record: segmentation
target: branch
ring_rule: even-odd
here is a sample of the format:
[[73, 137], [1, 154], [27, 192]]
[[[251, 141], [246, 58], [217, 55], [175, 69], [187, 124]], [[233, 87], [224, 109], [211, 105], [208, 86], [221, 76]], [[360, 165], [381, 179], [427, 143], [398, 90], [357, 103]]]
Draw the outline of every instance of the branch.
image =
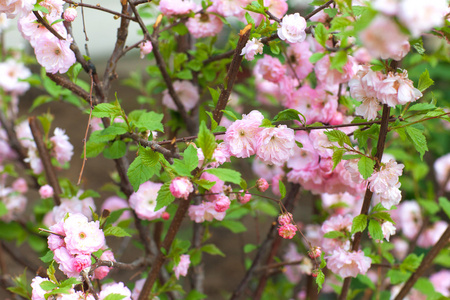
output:
[[320, 6], [304, 17], [306, 19], [304, 20], [309, 20], [310, 18], [318, 13], [330, 5], [335, 1], [331, 0], [329, 1], [324, 4]]
[[180, 160], [181, 156], [179, 154], [173, 153], [169, 150], [161, 146], [158, 142], [150, 141], [147, 140], [142, 138], [139, 134], [135, 133], [127, 133], [120, 136], [126, 138], [130, 138], [137, 142], [141, 145], [145, 147], [148, 147], [155, 151], [159, 152], [164, 155], [164, 156], [169, 162], [172, 161], [172, 158], [179, 158]]
[[33, 11], [33, 13], [36, 17], [39, 23], [40, 23], [56, 37], [60, 40], [65, 40], [65, 38], [64, 38], [44, 19], [42, 17], [37, 11]]
[[[49, 78], [57, 84], [71, 91], [78, 96], [82, 98], [88, 103], [90, 103], [90, 93], [86, 91], [82, 88], [71, 81], [67, 78], [59, 74], [55, 74], [47, 73], [47, 77]], [[97, 99], [93, 97], [92, 102], [96, 104], [97, 103]]]
[[95, 5], [86, 4], [81, 2], [76, 2], [69, 0], [62, 0], [65, 2], [72, 5], [77, 6], [89, 8], [98, 10], [112, 14], [115, 16], [119, 16], [122, 18], [134, 21], [136, 21], [136, 19], [126, 14], [120, 13], [100, 6], [99, 4]]
[[249, 38], [251, 31], [252, 25], [248, 24], [244, 29], [240, 31], [240, 37], [237, 44], [226, 78], [223, 80], [226, 82], [226, 86], [221, 92], [215, 109], [212, 114], [215, 121], [219, 124], [223, 114], [223, 110], [225, 109], [230, 95], [240, 67], [243, 57], [241, 54], [242, 49], [244, 48]]
[[[386, 138], [388, 130], [390, 109], [385, 103], [383, 107], [382, 117], [380, 131], [378, 140], [377, 145], [377, 151], [375, 156], [376, 160], [375, 168], [379, 170], [379, 164], [381, 160], [383, 154], [385, 143]], [[363, 203], [360, 214], [364, 214], [367, 215], [369, 210], [373, 193], [367, 186]], [[339, 299], [339, 300], [343, 300], [347, 299], [347, 295], [349, 287], [350, 287], [351, 277], [347, 277], [344, 281]], [[362, 232], [357, 232], [354, 236], [352, 251], [356, 251], [359, 248], [362, 236]]]
[[42, 134], [39, 128], [39, 124], [35, 116], [28, 118], [30, 129], [34, 138], [40, 158], [42, 162], [45, 172], [48, 183], [51, 185], [54, 191], [54, 201], [57, 206], [61, 204], [60, 195], [62, 193], [55, 170], [51, 162], [51, 158], [45, 144], [44, 143]]
[[438, 241], [431, 249], [424, 258], [419, 267], [412, 274], [394, 299], [395, 300], [399, 300], [404, 299], [416, 282], [423, 274], [429, 267], [434, 259], [445, 246], [447, 245], [450, 238], [450, 225], [449, 225]]

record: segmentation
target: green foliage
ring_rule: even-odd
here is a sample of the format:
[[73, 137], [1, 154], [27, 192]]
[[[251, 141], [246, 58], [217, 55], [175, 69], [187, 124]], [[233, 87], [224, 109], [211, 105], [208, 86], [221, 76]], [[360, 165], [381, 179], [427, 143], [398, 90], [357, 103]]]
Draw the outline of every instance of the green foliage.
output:
[[339, 130], [329, 130], [331, 131], [326, 131], [324, 132], [327, 136], [330, 142], [336, 142], [342, 147], [346, 144], [350, 146], [352, 146], [350, 139], [345, 133]]
[[373, 174], [375, 162], [374, 160], [368, 157], [364, 156], [362, 156], [358, 162], [358, 170], [361, 174], [364, 179], [366, 180]]
[[212, 244], [208, 244], [201, 247], [201, 251], [205, 252], [211, 255], [218, 255], [224, 257], [225, 257], [225, 255], [216, 245]]
[[428, 70], [426, 69], [421, 75], [419, 79], [418, 88], [421, 92], [422, 92], [432, 85], [434, 84], [434, 82], [430, 77]]
[[377, 220], [373, 219], [370, 219], [369, 222], [368, 230], [371, 237], [375, 240], [382, 240], [384, 236], [383, 235], [382, 229], [380, 224]]
[[22, 274], [14, 278], [13, 277], [14, 286], [12, 287], [7, 287], [7, 290], [11, 292], [27, 299], [31, 299], [31, 293], [32, 291], [31, 286], [27, 281], [26, 274], [27, 270], [24, 270]]
[[400, 265], [399, 267], [401, 271], [415, 272], [415, 271], [419, 266], [424, 256], [424, 254], [422, 254], [419, 256], [413, 253], [411, 253], [406, 257]]
[[450, 217], [450, 202], [447, 198], [443, 197], [439, 197], [438, 201], [440, 206], [446, 214], [449, 219]]
[[346, 150], [344, 149], [339, 148], [335, 148], [333, 154], [332, 158], [333, 164], [333, 169], [332, 167], [333, 171], [342, 159], [345, 152], [346, 154]]
[[[298, 111], [294, 109], [287, 109], [278, 113], [272, 120], [272, 122], [288, 121], [295, 120], [303, 124], [305, 124], [306, 120], [305, 116], [301, 113]], [[301, 119], [300, 117], [301, 115]]]
[[175, 198], [170, 191], [170, 181], [163, 184], [158, 192], [158, 195], [156, 200], [157, 204], [156, 203], [155, 211], [159, 210], [165, 206], [167, 206], [175, 200]]
[[340, 231], [332, 231], [328, 232], [324, 234], [324, 238], [336, 239], [339, 238], [344, 238], [346, 237], [344, 233]]
[[318, 272], [316, 279], [316, 283], [318, 287], [318, 292], [320, 292], [322, 288], [323, 284], [325, 280], [325, 276], [321, 269], [319, 269]]
[[184, 151], [183, 156], [183, 160], [175, 159], [174, 158], [173, 169], [178, 175], [188, 177], [192, 177], [191, 173], [198, 165], [198, 157], [196, 148], [192, 145], [189, 145], [187, 149]]
[[408, 138], [413, 144], [415, 148], [420, 154], [421, 161], [423, 158], [423, 156], [428, 149], [426, 139], [424, 135], [421, 130], [411, 126], [407, 126], [405, 129], [408, 136]]
[[220, 179], [226, 182], [232, 182], [230, 183], [240, 184], [241, 180], [241, 174], [238, 172], [234, 170], [221, 168], [216, 168], [214, 169], [209, 169], [205, 170], [206, 172], [216, 176]]
[[103, 299], [106, 300], [120, 300], [126, 298], [126, 296], [120, 294], [114, 293], [108, 295]]
[[348, 57], [347, 53], [344, 51], [338, 51], [334, 56], [330, 56], [330, 69], [335, 69], [339, 71], [339, 72], [343, 72], [343, 68], [346, 63], [347, 63]]
[[121, 227], [109, 225], [103, 231], [105, 236], [110, 236], [121, 237], [130, 236], [131, 238], [131, 235], [122, 228]]
[[141, 156], [139, 156], [135, 158], [135, 159], [130, 165], [128, 171], [127, 170], [127, 175], [131, 184], [132, 185], [135, 192], [138, 190], [140, 185], [145, 182], [149, 180], [153, 175], [159, 171], [159, 169], [155, 167], [149, 167], [142, 161]]
[[285, 198], [286, 194], [286, 188], [283, 182], [281, 181], [283, 180], [279, 180], [279, 190], [281, 195], [281, 199]]
[[109, 117], [109, 118], [113, 119], [118, 116], [120, 116], [122, 112], [119, 104], [117, 100], [114, 104], [110, 103], [101, 103], [95, 106], [92, 112], [92, 116], [99, 118]]
[[219, 226], [224, 227], [228, 229], [234, 233], [239, 233], [247, 231], [247, 229], [243, 223], [239, 221], [231, 220], [223, 220], [223, 221], [215, 223], [215, 226]]
[[135, 125], [139, 128], [139, 131], [157, 131], [164, 132], [164, 128], [162, 124], [162, 120], [164, 116], [163, 114], [156, 113], [152, 111], [148, 112], [146, 112], [141, 114]]
[[203, 121], [200, 125], [199, 132], [197, 140], [197, 145], [202, 149], [205, 159], [205, 161], [211, 159], [214, 151], [216, 147], [216, 144], [214, 135], [207, 129], [206, 125]]
[[320, 24], [317, 24], [314, 30], [315, 37], [318, 43], [324, 47], [325, 47], [325, 44], [328, 39], [328, 32], [324, 25], [322, 23], [318, 23]]
[[357, 232], [363, 232], [365, 229], [367, 225], [368, 216], [364, 214], [359, 214], [361, 215], [356, 216], [353, 220], [351, 233], [353, 234]]
[[103, 150], [103, 154], [105, 158], [112, 159], [118, 159], [122, 157], [126, 154], [127, 148], [126, 143], [121, 140], [116, 140], [108, 147]]

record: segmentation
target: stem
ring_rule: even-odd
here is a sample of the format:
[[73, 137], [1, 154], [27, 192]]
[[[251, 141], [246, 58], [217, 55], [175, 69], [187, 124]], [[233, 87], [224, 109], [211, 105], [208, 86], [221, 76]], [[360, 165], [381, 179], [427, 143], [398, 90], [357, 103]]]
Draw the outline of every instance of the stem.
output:
[[[382, 117], [379, 136], [377, 144], [376, 160], [376, 164], [375, 168], [378, 169], [384, 149], [386, 137], [387, 136], [389, 120], [390, 108], [384, 103], [383, 108]], [[365, 214], [367, 216], [370, 206], [373, 193], [367, 186], [364, 199], [360, 214]], [[341, 293], [338, 300], [346, 300], [351, 281], [352, 277], [348, 277], [344, 279]], [[352, 251], [357, 251], [358, 247], [359, 248], [362, 236], [362, 232], [357, 232], [354, 236], [352, 247]]]
[[306, 19], [304, 20], [309, 20], [310, 18], [324, 9], [330, 5], [335, 1], [331, 0], [329, 1], [324, 4], [320, 6], [304, 17]]
[[44, 19], [42, 17], [37, 11], [33, 11], [33, 13], [36, 17], [39, 23], [40, 23], [56, 37], [60, 40], [65, 40], [65, 38], [64, 38]]
[[102, 11], [108, 13], [112, 14], [116, 16], [120, 16], [120, 17], [134, 21], [136, 21], [136, 19], [128, 15], [122, 13], [116, 12], [112, 10], [102, 7], [98, 5], [93, 5], [77, 2], [76, 2], [69, 0], [62, 0], [65, 2], [72, 5], [77, 6], [89, 8]]

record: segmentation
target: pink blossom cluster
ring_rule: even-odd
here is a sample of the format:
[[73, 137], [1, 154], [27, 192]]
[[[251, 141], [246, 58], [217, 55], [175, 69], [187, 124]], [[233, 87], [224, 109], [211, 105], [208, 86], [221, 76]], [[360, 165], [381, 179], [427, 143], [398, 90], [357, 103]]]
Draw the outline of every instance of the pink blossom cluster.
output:
[[368, 256], [367, 258], [361, 250], [357, 251], [352, 251], [350, 252], [339, 248], [334, 250], [332, 254], [327, 257], [327, 267], [334, 273], [344, 278], [347, 277], [355, 277], [359, 274], [366, 274], [371, 265], [372, 260]]
[[26, 15], [31, 12], [36, 2], [36, 0], [1, 0], [0, 3], [0, 13], [5, 13], [7, 17], [7, 18], [12, 19], [16, 17], [18, 17]]
[[180, 260], [177, 265], [174, 265], [173, 270], [177, 279], [179, 279], [179, 276], [186, 276], [189, 268], [190, 262], [190, 256], [185, 254], [184, 254], [180, 256]]
[[103, 232], [99, 227], [100, 225], [98, 221], [90, 222], [87, 217], [81, 214], [69, 214], [67, 218], [61, 220], [50, 227], [50, 231], [55, 232], [48, 237], [48, 244], [49, 248], [54, 254], [54, 259], [59, 265], [60, 270], [69, 277], [77, 277], [80, 272], [91, 265], [91, 254], [105, 247], [105, 238]]
[[279, 125], [276, 127], [260, 127], [264, 117], [259, 111], [254, 110], [247, 115], [243, 115], [242, 119], [234, 121], [227, 129], [224, 139], [224, 143], [228, 148], [231, 155], [240, 158], [245, 158], [255, 154], [262, 161], [268, 164], [283, 165], [294, 153], [295, 144], [294, 135], [294, 131], [285, 125]]
[[92, 197], [87, 197], [82, 200], [79, 199], [83, 192], [83, 190], [79, 190], [76, 196], [69, 198], [65, 198], [61, 199], [61, 204], [53, 207], [52, 211], [48, 212], [45, 216], [43, 222], [47, 227], [49, 227], [61, 221], [67, 214], [67, 213], [82, 214], [87, 217], [91, 220], [92, 211], [96, 211], [96, 207]]
[[296, 225], [292, 224], [292, 214], [288, 213], [283, 213], [285, 214], [281, 214], [278, 218], [278, 222], [280, 226], [278, 229], [278, 235], [286, 239], [292, 239], [295, 235], [298, 229]]
[[10, 93], [14, 95], [21, 95], [25, 93], [30, 87], [29, 83], [23, 80], [31, 76], [31, 71], [20, 62], [14, 59], [9, 59], [3, 62], [0, 62], [0, 86], [5, 92]]
[[130, 207], [136, 212], [137, 216], [141, 219], [148, 220], [152, 220], [160, 218], [165, 211], [166, 207], [164, 207], [156, 211], [155, 209], [157, 204], [156, 200], [160, 189], [162, 185], [161, 183], [156, 183], [148, 181], [140, 185], [139, 189], [130, 196], [129, 201]]
[[341, 161], [333, 171], [332, 153], [334, 152], [328, 148], [333, 145], [328, 139], [323, 130], [315, 130], [308, 134], [305, 132], [296, 132], [296, 141], [302, 143], [303, 147], [294, 149], [294, 156], [288, 161], [287, 166], [292, 169], [287, 175], [288, 181], [295, 183], [300, 183], [305, 189], [309, 190], [314, 194], [321, 194], [323, 193], [334, 194], [347, 192], [353, 196], [358, 197], [364, 192], [365, 186], [363, 182], [353, 182], [351, 178], [351, 174], [345, 167], [345, 162]]
[[369, 188], [374, 194], [376, 201], [380, 202], [386, 208], [390, 210], [391, 206], [399, 204], [401, 200], [401, 193], [399, 189], [400, 185], [398, 178], [402, 175], [404, 164], [398, 164], [395, 160], [391, 159], [390, 161], [385, 164], [382, 164], [379, 171], [374, 172], [368, 180], [369, 182]]
[[186, 177], [177, 177], [172, 180], [172, 181], [170, 185], [170, 190], [173, 196], [177, 198], [181, 198], [182, 199], [187, 200], [190, 193], [194, 192], [194, 187], [191, 181]]
[[[121, 198], [117, 196], [112, 196], [110, 197], [106, 198], [101, 207], [101, 211], [108, 210], [111, 212], [122, 209], [129, 208], [128, 202], [124, 199]], [[129, 219], [132, 217], [130, 210], [125, 210], [116, 222], [118, 223], [121, 221]]]
[[[223, 23], [221, 19], [217, 16], [213, 14], [205, 13], [200, 13], [202, 14], [197, 14], [193, 17], [192, 17], [186, 22], [186, 26], [193, 37], [198, 38], [202, 38], [207, 37], [214, 36], [220, 33], [223, 27]], [[212, 12], [212, 10], [208, 8], [207, 13], [208, 11]]]
[[[0, 200], [3, 204], [7, 211], [7, 212], [0, 217], [0, 221], [1, 220], [5, 222], [10, 222], [17, 219], [25, 211], [27, 203], [27, 198], [25, 194], [28, 190], [28, 186], [25, 179], [20, 177], [15, 180], [10, 187], [6, 185], [6, 183], [8, 176], [4, 173], [0, 178]], [[3, 166], [0, 166], [2, 172], [3, 170]]]
[[159, 10], [165, 15], [170, 16], [183, 15], [188, 14], [196, 8], [196, 4], [191, 0], [161, 0], [159, 4]]

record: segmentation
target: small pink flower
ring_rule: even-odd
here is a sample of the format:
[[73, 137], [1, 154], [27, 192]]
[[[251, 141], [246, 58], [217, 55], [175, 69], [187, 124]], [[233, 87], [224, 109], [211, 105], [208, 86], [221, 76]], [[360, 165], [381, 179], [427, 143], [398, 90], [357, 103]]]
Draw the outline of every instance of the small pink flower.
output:
[[172, 180], [172, 181], [170, 185], [170, 190], [173, 196], [177, 198], [181, 198], [187, 200], [189, 196], [189, 194], [193, 192], [194, 190], [193, 184], [191, 182], [187, 177], [177, 177]]
[[1, 1], [0, 9], [0, 13], [5, 13], [7, 18], [10, 19], [26, 15], [31, 12], [36, 2], [36, 0], [9, 0], [7, 1]]
[[55, 128], [54, 132], [54, 136], [50, 138], [50, 140], [53, 144], [53, 152], [55, 157], [60, 164], [64, 165], [67, 161], [68, 163], [73, 155], [73, 146], [69, 141], [69, 137], [65, 134], [65, 130], [59, 128]]
[[401, 1], [399, 5], [398, 16], [400, 20], [410, 31], [414, 37], [418, 37], [421, 34], [431, 29], [436, 26], [442, 26], [444, 23], [444, 16], [448, 9], [448, 1], [444, 0], [425, 1], [419, 0], [410, 0], [408, 1]]
[[140, 58], [142, 59], [147, 55], [151, 53], [153, 49], [153, 46], [151, 42], [149, 41], [144, 41], [144, 42], [139, 44], [140, 52]]
[[393, 223], [389, 222], [390, 221], [385, 221], [381, 226], [384, 238], [389, 242], [391, 236], [395, 234], [396, 232], [396, 228]]
[[28, 190], [28, 186], [26, 180], [23, 178], [17, 178], [12, 184], [12, 189], [22, 194], [26, 193]]
[[34, 300], [45, 300], [45, 294], [49, 291], [44, 290], [40, 285], [41, 283], [45, 281], [49, 281], [49, 279], [47, 278], [43, 278], [39, 276], [36, 276], [36, 277], [32, 279], [31, 288], [32, 288], [32, 292], [31, 299]]
[[284, 16], [280, 25], [281, 26], [277, 31], [278, 35], [281, 40], [285, 40], [290, 43], [297, 43], [301, 42], [305, 40], [306, 36], [305, 30], [307, 25], [305, 18], [301, 17], [299, 13]]
[[[241, 190], [238, 195], [237, 198], [239, 202], [239, 203], [243, 204], [248, 203], [251, 199], [251, 197], [252, 195], [246, 192], [245, 193], [244, 192], [244, 191], [245, 190]], [[242, 192], [243, 194], [244, 193], [244, 195], [242, 197]]]
[[440, 293], [445, 297], [450, 297], [450, 270], [446, 270], [444, 269], [430, 276], [430, 282], [433, 284], [435, 291]]
[[226, 196], [224, 195], [220, 195], [214, 202], [215, 206], [215, 210], [218, 212], [224, 212], [229, 209], [231, 203], [230, 199]]
[[[106, 266], [101, 266], [94, 270], [94, 277], [97, 279], [101, 280], [107, 276], [109, 272], [112, 268], [110, 268]], [[108, 250], [105, 250], [100, 257], [100, 260], [106, 261], [110, 261], [114, 262], [116, 261], [114, 255], [112, 251]]]
[[155, 211], [156, 206], [156, 202], [157, 196], [162, 184], [158, 183], [154, 183], [150, 181], [148, 181], [142, 184], [141, 184], [137, 192], [134, 193], [130, 196], [129, 201], [130, 207], [136, 212], [137, 216], [141, 219], [152, 220], [160, 218], [162, 214], [165, 210], [165, 206], [157, 211]]
[[91, 259], [90, 255], [76, 255], [73, 261], [73, 267], [75, 271], [80, 272], [84, 269], [90, 266], [91, 266]]
[[77, 271], [74, 266], [74, 256], [70, 254], [68, 250], [64, 247], [61, 247], [54, 250], [54, 260], [59, 264], [59, 268], [63, 273], [69, 277], [78, 277], [80, 272]]
[[37, 39], [34, 47], [36, 58], [39, 64], [45, 68], [47, 72], [54, 74], [58, 72], [62, 74], [67, 72], [70, 67], [76, 62], [75, 53], [70, 49], [71, 39], [67, 36], [65, 40], [60, 40], [52, 34], [48, 33], [49, 34], [43, 34], [40, 39]]
[[404, 69], [402, 74], [395, 74], [389, 73], [385, 79], [380, 83], [378, 91], [378, 96], [382, 104], [386, 104], [391, 107], [398, 105], [405, 105], [406, 103], [413, 102], [422, 97], [422, 93], [416, 88], [414, 88], [413, 83], [408, 77], [408, 73]]
[[173, 270], [175, 273], [176, 278], [179, 279], [179, 276], [186, 276], [189, 268], [190, 262], [190, 256], [185, 254], [184, 254], [180, 256], [180, 260], [178, 264], [175, 266], [174, 266]]
[[[127, 208], [129, 208], [128, 203], [126, 200], [121, 198], [117, 196], [112, 196], [105, 199], [105, 200], [102, 205], [101, 210], [101, 211], [105, 210], [109, 210], [111, 212], [122, 209]], [[125, 220], [126, 220], [132, 217], [131, 213], [129, 210], [125, 210], [121, 215], [117, 221], [118, 222]]]
[[312, 259], [313, 259], [317, 258], [321, 256], [322, 252], [320, 247], [314, 246], [316, 247], [314, 247], [309, 251], [308, 252], [309, 257]]
[[[174, 89], [185, 109], [188, 111], [192, 110], [198, 102], [199, 98], [198, 89], [189, 81], [185, 80], [183, 81], [175, 81], [173, 84]], [[177, 111], [178, 109], [175, 103], [167, 90], [163, 91], [163, 97], [162, 101], [163, 105], [164, 105], [173, 110]]]
[[220, 33], [223, 27], [223, 23], [221, 19], [215, 15], [211, 14], [204, 13], [202, 14], [197, 14], [193, 17], [189, 18], [187, 22], [186, 21], [186, 26], [193, 37], [198, 38], [202, 38], [207, 37], [214, 36]]
[[263, 192], [264, 192], [269, 188], [269, 184], [268, 183], [264, 178], [261, 178], [256, 181], [256, 184], [258, 191]]
[[290, 213], [283, 213], [285, 214], [281, 214], [278, 218], [278, 223], [282, 226], [288, 224], [290, 224], [292, 219], [292, 214]]
[[168, 212], [164, 212], [162, 215], [162, 219], [167, 220], [171, 219], [170, 218], [170, 214]]
[[103, 300], [109, 295], [114, 294], [118, 294], [124, 296], [123, 300], [130, 300], [131, 298], [131, 291], [125, 286], [123, 282], [115, 283], [117, 282], [111, 282], [113, 283], [109, 283], [102, 286], [102, 290], [98, 295], [99, 300]]
[[68, 22], [72, 22], [76, 19], [77, 15], [77, 10], [73, 7], [68, 7], [64, 12], [63, 17], [64, 15], [64, 20]]
[[43, 186], [39, 189], [39, 193], [40, 197], [44, 199], [47, 198], [53, 197], [54, 192], [52, 187], [48, 184]]
[[442, 156], [437, 159], [436, 160], [434, 164], [434, 168], [436, 179], [440, 186], [442, 186], [448, 193], [450, 190], [450, 180], [448, 180], [448, 179], [450, 175], [450, 153], [446, 154], [447, 155]]
[[286, 239], [292, 239], [295, 235], [297, 231], [297, 227], [295, 225], [288, 223], [290, 224], [285, 224], [281, 226], [278, 229], [278, 235]]
[[83, 215], [79, 214], [70, 214], [68, 218], [64, 220], [64, 226], [65, 236], [64, 240], [66, 244], [67, 249], [71, 255], [80, 254], [84, 254], [88, 255], [102, 248], [105, 244], [105, 237], [102, 230], [99, 227], [100, 225], [98, 221], [93, 222], [89, 222], [87, 218]]
[[7, 92], [18, 95], [21, 95], [27, 91], [30, 87], [29, 83], [23, 80], [31, 76], [31, 71], [21, 63], [13, 59], [9, 59], [3, 62], [0, 62], [0, 87]]
[[265, 162], [269, 164], [282, 165], [294, 154], [295, 140], [294, 136], [295, 134], [293, 129], [289, 128], [285, 125], [278, 125], [278, 127], [274, 127], [266, 128], [262, 129], [259, 133], [257, 141], [258, 146], [256, 154], [258, 158]]
[[54, 251], [59, 248], [61, 247], [65, 247], [65, 244], [64, 239], [65, 233], [63, 225], [63, 221], [61, 221], [57, 223], [51, 226], [50, 226], [49, 230], [57, 234], [50, 234], [47, 239], [49, 250]]
[[327, 266], [331, 271], [340, 276], [344, 278], [349, 277], [355, 277], [359, 274], [366, 274], [371, 265], [372, 260], [369, 257], [365, 257], [364, 253], [361, 250], [352, 252], [348, 252], [342, 249], [338, 249], [333, 251], [332, 255], [327, 257]]
[[195, 9], [196, 5], [193, 1], [189, 0], [161, 0], [159, 6], [160, 11], [165, 15], [169, 16], [178, 15], [184, 15], [189, 13]]
[[264, 57], [258, 60], [255, 67], [254, 72], [261, 75], [265, 79], [271, 82], [278, 83], [285, 74], [286, 72], [286, 68], [279, 60], [279, 59], [268, 55], [264, 55]]
[[260, 39], [253, 38], [250, 40], [248, 40], [246, 44], [242, 50], [240, 55], [244, 55], [245, 59], [249, 60], [249, 61], [253, 60], [255, 55], [258, 54], [262, 54], [263, 50], [263, 45], [260, 41]]

